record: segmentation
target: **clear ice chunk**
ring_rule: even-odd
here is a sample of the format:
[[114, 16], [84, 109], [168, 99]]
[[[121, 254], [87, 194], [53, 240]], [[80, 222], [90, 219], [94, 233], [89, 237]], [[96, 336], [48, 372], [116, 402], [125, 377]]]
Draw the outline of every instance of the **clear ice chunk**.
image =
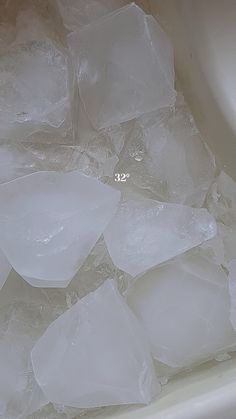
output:
[[155, 374], [148, 346], [141, 332], [137, 321], [120, 295], [113, 280], [108, 280], [94, 292], [89, 294], [67, 311], [55, 321], [49, 327], [33, 348], [31, 356], [35, 377], [45, 395], [51, 402], [73, 407], [88, 408], [110, 405], [141, 403], [148, 403], [160, 389]]
[[41, 142], [51, 142], [52, 131], [57, 138], [57, 142], [65, 143], [72, 142], [72, 128], [71, 99], [72, 77], [69, 57], [65, 51], [54, 43], [49, 39], [45, 40], [34, 40], [20, 44], [12, 44], [5, 54], [1, 55], [0, 66], [0, 139], [18, 140], [35, 139]]
[[216, 235], [216, 224], [214, 219], [206, 209], [198, 209], [176, 204], [164, 203], [147, 199], [141, 201], [135, 200], [128, 200], [121, 203], [115, 216], [107, 228], [104, 234], [106, 244], [110, 255], [115, 265], [126, 272], [133, 276], [140, 274], [151, 268], [188, 250], [199, 245], [203, 242], [212, 238]]
[[223, 351], [234, 348], [236, 344], [236, 335], [230, 322], [229, 296], [227, 282], [227, 276], [221, 267], [198, 256], [185, 256], [177, 259], [168, 265], [163, 266], [149, 272], [139, 279], [130, 290], [128, 296], [128, 303], [140, 321], [145, 330], [151, 344], [154, 358], [172, 367], [187, 367], [193, 364], [201, 362], [210, 358], [214, 355]]
[[119, 192], [93, 178], [84, 175], [77, 171], [67, 173], [53, 172], [38, 172], [4, 184], [0, 185], [0, 241], [2, 249], [8, 260], [17, 272], [27, 281], [34, 286], [51, 287], [66, 287], [86, 258], [105, 229], [115, 212], [120, 198]]
[[68, 31], [72, 32], [90, 23], [114, 10], [119, 8], [125, 5], [128, 2], [124, 0], [111, 0], [107, 1], [101, 0], [57, 0], [58, 7], [61, 14], [64, 25]]
[[187, 205], [201, 207], [204, 201], [210, 185], [213, 180], [215, 172], [215, 164], [214, 159], [203, 142], [195, 124], [192, 116], [181, 94], [178, 93], [176, 103], [173, 108], [166, 108], [156, 112], [144, 115], [136, 120], [133, 125], [129, 138], [126, 143], [122, 157], [117, 167], [117, 172], [130, 174], [129, 182], [137, 187], [150, 192], [152, 197], [167, 202], [179, 203]]
[[0, 291], [3, 286], [12, 268], [4, 254], [0, 249]]
[[98, 129], [104, 128], [130, 120], [150, 111], [174, 104], [175, 98], [173, 62], [173, 50], [168, 38], [153, 18], [147, 17], [141, 9], [133, 3], [114, 12], [89, 25], [84, 26], [81, 30], [74, 32], [68, 37], [70, 46], [78, 65], [78, 72], [77, 72], [80, 95], [86, 111], [93, 126]]

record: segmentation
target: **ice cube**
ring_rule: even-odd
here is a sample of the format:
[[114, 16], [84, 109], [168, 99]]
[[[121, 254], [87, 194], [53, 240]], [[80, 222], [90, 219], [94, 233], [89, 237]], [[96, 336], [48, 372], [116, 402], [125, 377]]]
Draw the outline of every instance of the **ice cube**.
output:
[[62, 18], [64, 24], [68, 31], [74, 31], [80, 28], [84, 25], [86, 25], [110, 12], [123, 6], [128, 2], [124, 0], [111, 0], [107, 1], [101, 0], [57, 0], [57, 2]]
[[6, 53], [1, 56], [0, 67], [0, 106], [1, 110], [0, 119], [0, 139], [16, 140], [35, 139], [41, 142], [51, 142], [52, 131], [57, 138], [57, 142], [66, 143], [72, 140], [71, 91], [72, 85], [70, 61], [69, 57], [66, 52], [58, 47], [49, 39], [45, 40], [36, 40], [21, 44], [13, 44]]
[[67, 311], [55, 321], [49, 327], [33, 348], [31, 356], [35, 376], [45, 395], [50, 401], [68, 406], [85, 408], [109, 405], [140, 403], [148, 403], [159, 390], [159, 385], [156, 379], [149, 350], [143, 337], [136, 319], [127, 306], [120, 295], [113, 280], [108, 280], [94, 292], [89, 294]]
[[197, 209], [181, 205], [165, 203], [147, 199], [141, 201], [135, 200], [128, 200], [121, 203], [115, 216], [111, 221], [104, 234], [106, 244], [111, 257], [116, 266], [133, 276], [140, 274], [153, 267], [204, 242], [212, 238], [216, 235], [216, 224], [214, 218], [210, 215], [206, 209]]
[[12, 267], [11, 266], [5, 256], [3, 252], [0, 249], [0, 289], [1, 289], [5, 282], [10, 272]]
[[149, 272], [139, 279], [129, 291], [128, 302], [144, 328], [152, 346], [152, 352], [155, 359], [173, 367], [185, 367], [205, 360], [213, 356], [217, 353], [231, 348], [236, 345], [236, 336], [229, 319], [229, 297], [227, 283], [227, 277], [222, 268], [198, 256], [192, 257], [184, 256], [167, 265], [158, 268]]
[[114, 12], [89, 25], [85, 26], [80, 30], [69, 35], [69, 43], [78, 64], [78, 81], [81, 98], [90, 120], [95, 128], [99, 129], [119, 124], [139, 116], [144, 113], [158, 109], [173, 104], [175, 99], [173, 63], [173, 53], [172, 48], [167, 37], [157, 23], [149, 17], [137, 6], [133, 3]]
[[182, 95], [178, 94], [176, 104], [174, 108], [166, 108], [154, 113], [144, 115], [136, 120], [124, 150], [121, 160], [117, 167], [117, 171], [121, 173], [129, 173], [132, 184], [140, 188], [150, 191], [154, 198], [168, 202], [179, 203], [192, 206], [202, 206], [209, 187], [214, 177], [215, 168], [214, 159], [205, 146], [197, 129], [190, 112], [183, 99]]
[[38, 172], [4, 184], [0, 185], [0, 240], [1, 246], [8, 260], [17, 272], [33, 286], [52, 287], [66, 287], [84, 261], [113, 216], [116, 209], [120, 196], [119, 192], [93, 178], [89, 178], [78, 171], [68, 173], [50, 172]]

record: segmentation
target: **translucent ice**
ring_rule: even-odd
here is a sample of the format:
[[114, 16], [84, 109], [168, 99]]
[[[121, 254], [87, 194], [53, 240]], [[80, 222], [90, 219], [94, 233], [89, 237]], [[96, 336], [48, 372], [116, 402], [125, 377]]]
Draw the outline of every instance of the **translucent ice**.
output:
[[119, 192], [93, 178], [89, 178], [77, 171], [68, 173], [52, 172], [38, 172], [1, 185], [0, 186], [0, 240], [3, 251], [14, 269], [30, 283], [35, 286], [52, 287], [66, 287], [84, 261], [113, 216], [116, 210], [120, 195]]
[[74, 31], [80, 28], [84, 25], [86, 25], [110, 12], [123, 6], [128, 2], [124, 0], [111, 0], [107, 1], [101, 0], [57, 0], [59, 8], [65, 27], [70, 31]]
[[159, 390], [159, 385], [156, 379], [149, 351], [138, 325], [137, 321], [130, 311], [117, 290], [114, 281], [108, 279], [102, 286], [82, 299], [53, 323], [49, 327], [33, 348], [31, 358], [36, 379], [48, 399], [52, 402], [74, 407], [92, 407], [110, 405], [141, 403], [148, 403]]
[[236, 336], [229, 319], [229, 298], [226, 275], [220, 267], [199, 257], [189, 257], [185, 256], [174, 261], [170, 264], [151, 271], [137, 281], [129, 293], [128, 302], [143, 326], [150, 341], [155, 359], [173, 367], [184, 367], [207, 359], [214, 354], [230, 348], [236, 345]]
[[5, 282], [12, 268], [2, 251], [0, 249], [0, 289], [1, 289]]
[[197, 209], [181, 205], [164, 203], [147, 199], [140, 201], [133, 200], [122, 202], [115, 216], [104, 233], [106, 244], [111, 257], [116, 266], [134, 276], [142, 273], [149, 269], [210, 239], [216, 235], [216, 224], [213, 218], [206, 209]]
[[117, 167], [117, 171], [121, 173], [130, 173], [130, 181], [137, 187], [151, 191], [153, 197], [168, 202], [180, 203], [192, 206], [196, 206], [200, 207], [202, 205], [209, 187], [214, 177], [215, 167], [213, 158], [205, 146], [198, 131], [191, 114], [183, 99], [182, 95], [178, 94], [175, 107], [162, 109], [161, 111], [145, 115], [137, 119], [133, 126], [130, 136], [126, 144], [121, 160]]
[[57, 136], [57, 142], [69, 142], [65, 137], [72, 128], [71, 115], [71, 79], [69, 59], [65, 51], [57, 47], [50, 39], [45, 40], [33, 41], [22, 44], [13, 44], [5, 54], [1, 55], [0, 68], [0, 138], [12, 140], [24, 140], [29, 137], [33, 137], [39, 131], [45, 131], [44, 135], [40, 134], [39, 139], [47, 143], [47, 135], [54, 129]]
[[173, 61], [173, 51], [168, 39], [155, 20], [146, 16], [142, 10], [133, 3], [116, 11], [70, 35], [69, 43], [75, 56], [78, 60], [78, 79], [80, 95], [88, 115], [94, 127], [98, 129], [115, 125], [134, 118], [149, 111], [173, 104], [175, 99]]

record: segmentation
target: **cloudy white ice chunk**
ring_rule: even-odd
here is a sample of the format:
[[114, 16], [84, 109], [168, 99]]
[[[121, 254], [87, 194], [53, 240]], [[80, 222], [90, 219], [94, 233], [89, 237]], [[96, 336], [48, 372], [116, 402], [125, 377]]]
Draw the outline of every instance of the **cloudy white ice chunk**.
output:
[[155, 359], [173, 367], [183, 367], [206, 360], [215, 354], [234, 347], [236, 343], [236, 335], [230, 322], [230, 305], [226, 274], [222, 268], [199, 257], [188, 257], [184, 256], [169, 264], [151, 271], [138, 280], [129, 292], [128, 302], [144, 328], [152, 346], [152, 352]]
[[105, 229], [115, 212], [120, 198], [119, 192], [93, 178], [84, 175], [77, 171], [67, 173], [53, 172], [39, 172], [19, 178], [11, 182], [0, 185], [0, 241], [2, 249], [9, 262], [21, 276], [34, 286], [53, 287], [66, 287], [76, 273]]
[[110, 255], [115, 265], [126, 272], [133, 276], [140, 274], [151, 268], [188, 250], [199, 245], [203, 242], [212, 238], [216, 235], [216, 224], [214, 219], [206, 209], [198, 209], [176, 204], [164, 203], [147, 199], [141, 201], [135, 200], [125, 201], [121, 203], [115, 216], [104, 233], [105, 241]]
[[172, 47], [167, 37], [154, 19], [147, 17], [143, 11], [133, 3], [116, 11], [70, 35], [68, 41], [78, 65], [78, 81], [81, 99], [91, 122], [95, 128], [99, 129], [119, 124], [137, 117], [144, 113], [158, 109], [162, 107], [172, 105], [175, 100], [173, 61], [173, 52]]
[[113, 280], [107, 280], [102, 286], [82, 299], [50, 325], [46, 331], [33, 348], [31, 356], [35, 377], [45, 395], [51, 402], [73, 407], [89, 408], [110, 405], [141, 403], [148, 403], [160, 389], [159, 385], [156, 379], [149, 350], [136, 319], [120, 295]]

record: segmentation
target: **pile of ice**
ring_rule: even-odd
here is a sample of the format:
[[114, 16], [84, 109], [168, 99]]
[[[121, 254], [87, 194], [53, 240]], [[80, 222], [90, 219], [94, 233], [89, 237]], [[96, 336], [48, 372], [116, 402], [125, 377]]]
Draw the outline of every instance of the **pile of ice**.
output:
[[164, 382], [179, 369], [188, 368], [213, 358], [222, 359], [236, 347], [236, 184], [226, 173], [216, 168], [214, 158], [204, 143], [181, 93], [175, 91], [173, 51], [170, 41], [157, 22], [136, 5], [124, 0], [8, 0], [0, 4], [0, 354], [0, 417], [6, 419], [70, 419], [86, 414], [87, 409], [107, 406], [150, 403], [158, 394]]

